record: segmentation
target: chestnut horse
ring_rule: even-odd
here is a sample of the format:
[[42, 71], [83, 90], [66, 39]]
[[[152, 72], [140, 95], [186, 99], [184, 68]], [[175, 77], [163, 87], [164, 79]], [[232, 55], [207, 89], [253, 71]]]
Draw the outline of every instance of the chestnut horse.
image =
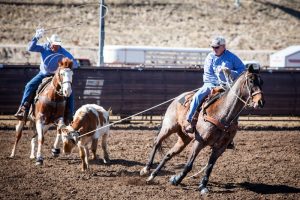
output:
[[[59, 66], [54, 75], [52, 79], [41, 91], [37, 96], [34, 104], [31, 108], [32, 112], [31, 112], [29, 117], [30, 123], [35, 123], [36, 131], [31, 141], [31, 151], [30, 158], [32, 159], [36, 158], [36, 165], [43, 165], [42, 147], [44, 140], [44, 136], [47, 131], [52, 124], [57, 124], [59, 129], [64, 123], [64, 117], [66, 101], [66, 98], [70, 96], [72, 92], [72, 88], [71, 88], [73, 72], [72, 69], [73, 62], [67, 58], [63, 58], [61, 62], [59, 62]], [[16, 138], [12, 152], [10, 157], [13, 158], [15, 155], [17, 145], [22, 135], [22, 131], [26, 122], [20, 120], [16, 126]], [[58, 130], [54, 145], [54, 149], [51, 150], [55, 153], [59, 153], [58, 143], [61, 135]], [[35, 156], [35, 149], [36, 135], [38, 139], [38, 145], [36, 157]]]
[[207, 146], [211, 146], [212, 150], [206, 169], [205, 174], [200, 183], [199, 190], [203, 193], [208, 192], [207, 185], [210, 174], [215, 163], [225, 150], [228, 145], [233, 139], [237, 131], [238, 118], [241, 112], [247, 105], [255, 108], [259, 107], [263, 107], [264, 103], [262, 88], [262, 81], [259, 75], [259, 70], [256, 70], [250, 65], [247, 71], [240, 75], [240, 77], [234, 82], [233, 86], [226, 90], [222, 96], [211, 104], [207, 106], [204, 105], [198, 117], [195, 134], [189, 134], [185, 133], [183, 126], [189, 106], [190, 105], [183, 105], [178, 101], [185, 97], [191, 97], [193, 93], [190, 92], [181, 94], [170, 104], [166, 112], [162, 125], [162, 127], [154, 143], [154, 146], [151, 152], [149, 160], [145, 167], [140, 172], [141, 175], [148, 174], [153, 163], [154, 157], [163, 140], [175, 133], [177, 133], [177, 142], [167, 153], [154, 171], [152, 172], [147, 181], [152, 181], [167, 161], [171, 159], [175, 155], [179, 153], [192, 141], [193, 141], [189, 158], [182, 172], [175, 176], [171, 177], [170, 182], [174, 185], [178, 185], [192, 168], [193, 163], [200, 150]]

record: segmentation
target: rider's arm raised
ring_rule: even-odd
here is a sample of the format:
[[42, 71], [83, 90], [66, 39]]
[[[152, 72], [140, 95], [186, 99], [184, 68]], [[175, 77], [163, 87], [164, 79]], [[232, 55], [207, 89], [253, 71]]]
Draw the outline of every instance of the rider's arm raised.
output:
[[42, 52], [44, 49], [45, 48], [41, 45], [39, 45], [37, 44], [38, 40], [36, 37], [32, 37], [34, 38], [29, 42], [28, 47], [28, 51], [35, 52]]

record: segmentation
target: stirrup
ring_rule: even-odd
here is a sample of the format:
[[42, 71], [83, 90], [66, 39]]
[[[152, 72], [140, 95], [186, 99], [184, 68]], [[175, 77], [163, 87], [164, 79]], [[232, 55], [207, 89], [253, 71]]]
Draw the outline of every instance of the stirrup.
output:
[[188, 125], [185, 129], [186, 132], [189, 133], [194, 133], [195, 131], [195, 127], [191, 126], [193, 125]]
[[28, 116], [29, 110], [30, 109], [28, 109], [23, 105], [24, 106], [20, 106], [17, 112], [17, 113], [14, 114], [14, 118], [15, 116], [18, 120], [22, 121], [25, 121], [26, 122]]
[[190, 133], [194, 133], [195, 131], [195, 126], [191, 123], [188, 121], [187, 120], [187, 124], [184, 128], [185, 132]]

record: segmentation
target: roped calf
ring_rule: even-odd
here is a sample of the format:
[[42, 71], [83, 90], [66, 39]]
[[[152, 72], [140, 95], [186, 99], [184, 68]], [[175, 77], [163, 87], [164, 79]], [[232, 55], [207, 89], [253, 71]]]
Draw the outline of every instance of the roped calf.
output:
[[[91, 143], [92, 158], [95, 160], [96, 158], [96, 152], [98, 143], [98, 139], [102, 136], [102, 140], [103, 158], [104, 163], [109, 163], [109, 157], [107, 149], [107, 139], [109, 132], [109, 128], [107, 125], [109, 124], [109, 112], [102, 107], [95, 104], [88, 104], [84, 105], [77, 110], [74, 116], [74, 119], [70, 125], [66, 127], [61, 129], [63, 143], [63, 147], [64, 153], [69, 154], [73, 148], [77, 145], [79, 149], [80, 157], [82, 161], [82, 171], [89, 169], [89, 164], [88, 160], [89, 154], [88, 144]], [[108, 127], [102, 127], [106, 126]]]

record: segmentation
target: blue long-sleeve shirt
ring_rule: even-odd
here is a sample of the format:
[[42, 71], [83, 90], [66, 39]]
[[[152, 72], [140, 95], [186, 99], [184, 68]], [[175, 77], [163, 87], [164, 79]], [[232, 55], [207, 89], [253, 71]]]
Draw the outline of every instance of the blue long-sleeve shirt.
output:
[[[220, 57], [216, 56], [214, 52], [209, 53], [205, 61], [204, 67], [203, 82], [206, 83], [211, 83], [215, 85], [219, 85], [220, 83], [217, 76], [218, 76], [217, 68], [221, 67], [223, 65], [229, 69], [231, 70], [231, 76], [235, 79], [245, 70], [245, 66], [241, 60], [234, 54], [228, 50], [225, 50], [223, 54]], [[219, 76], [221, 80], [222, 81], [226, 81], [224, 74], [221, 72]]]
[[58, 67], [58, 63], [63, 57], [67, 57], [73, 61], [73, 68], [77, 68], [78, 67], [78, 63], [77, 62], [74, 58], [67, 50], [60, 46], [57, 52], [53, 52], [50, 47], [50, 43], [46, 43], [42, 45], [37, 44], [38, 40], [34, 37], [30, 42], [28, 46], [28, 51], [35, 52], [40, 52], [41, 54], [41, 59], [40, 70], [43, 74], [47, 75], [54, 74], [56, 70]]

